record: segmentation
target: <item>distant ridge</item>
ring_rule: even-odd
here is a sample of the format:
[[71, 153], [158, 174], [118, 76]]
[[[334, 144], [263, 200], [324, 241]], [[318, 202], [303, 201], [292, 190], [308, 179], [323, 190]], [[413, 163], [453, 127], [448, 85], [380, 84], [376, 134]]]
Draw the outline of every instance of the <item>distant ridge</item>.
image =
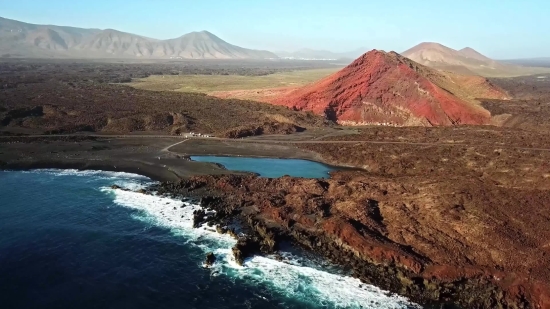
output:
[[475, 59], [481, 61], [491, 62], [495, 60], [493, 60], [485, 56], [473, 49], [469, 47], [467, 47], [458, 51], [460, 54], [468, 58]]
[[425, 42], [419, 44], [408, 50], [402, 53], [402, 55], [412, 60], [421, 64], [433, 67], [456, 66], [462, 66], [475, 72], [481, 68], [490, 69], [495, 69], [502, 65], [469, 47], [460, 50], [456, 50], [435, 42]]
[[88, 29], [49, 25], [36, 25], [8, 19], [0, 17], [0, 57], [62, 58], [125, 58], [180, 59], [265, 59], [278, 58], [275, 54], [268, 51], [256, 50], [243, 48], [226, 42], [208, 31], [192, 32], [177, 38], [166, 40], [159, 40], [111, 29]]
[[416, 62], [439, 70], [468, 75], [473, 73], [479, 75], [489, 77], [498, 77], [524, 75], [539, 73], [541, 68], [526, 68], [496, 61], [480, 53], [472, 48], [468, 47], [458, 50], [453, 49], [438, 43], [432, 42], [423, 42], [403, 52], [402, 55]]

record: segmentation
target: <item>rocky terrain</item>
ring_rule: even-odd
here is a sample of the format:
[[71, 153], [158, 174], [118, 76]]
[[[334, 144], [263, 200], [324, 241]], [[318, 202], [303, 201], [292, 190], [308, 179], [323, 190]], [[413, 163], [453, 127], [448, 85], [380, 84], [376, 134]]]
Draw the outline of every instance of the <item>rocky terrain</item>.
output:
[[175, 135], [192, 131], [205, 134], [215, 134], [223, 136], [247, 127], [252, 134], [295, 132], [307, 128], [332, 125], [321, 117], [309, 113], [293, 111], [283, 107], [249, 101], [229, 99], [225, 100], [200, 94], [146, 91], [136, 89], [115, 83], [129, 81], [133, 77], [146, 76], [154, 73], [161, 74], [197, 73], [208, 74], [264, 74], [287, 68], [274, 65], [270, 67], [253, 63], [235, 63], [219, 68], [224, 63], [182, 64], [111, 64], [59, 62], [49, 63], [18, 61], [0, 62], [0, 85], [3, 89], [0, 93], [0, 129], [14, 132], [31, 134], [44, 133], [51, 134], [85, 132], [124, 134], [135, 132], [152, 132]]
[[49, 25], [35, 25], [0, 17], [0, 58], [18, 57], [45, 58], [108, 58], [141, 59], [145, 58], [164, 59], [257, 59], [279, 58], [274, 54], [266, 51], [248, 49], [233, 45], [226, 42], [208, 31], [192, 32], [177, 38], [166, 40], [159, 40], [119, 31], [112, 29], [87, 29]]
[[548, 121], [550, 114], [550, 76], [545, 75], [539, 75], [510, 78], [493, 79], [492, 82], [508, 90], [514, 99], [509, 101], [504, 102], [499, 100], [483, 100], [483, 106], [493, 114], [493, 123], [500, 126], [516, 128], [536, 132], [550, 132], [550, 124]]
[[320, 141], [289, 142], [284, 145], [319, 154], [324, 162], [357, 167], [362, 170], [333, 172], [329, 180], [316, 180], [285, 177], [278, 179], [265, 179], [252, 176], [209, 176], [193, 177], [177, 183], [164, 183], [165, 192], [214, 198], [204, 205], [218, 210], [221, 216], [210, 219], [216, 222], [237, 218], [255, 232], [236, 249], [240, 254], [269, 253], [276, 249], [279, 241], [290, 240], [353, 270], [356, 275], [365, 281], [406, 296], [424, 304], [456, 306], [460, 308], [550, 308], [550, 284], [548, 240], [550, 236], [550, 209], [547, 204], [550, 197], [550, 135], [509, 128], [463, 126], [426, 128], [366, 128], [353, 135], [330, 136]]
[[447, 181], [439, 182], [420, 177], [393, 178], [376, 176], [363, 172], [337, 172], [328, 180], [310, 180], [287, 177], [276, 179], [265, 179], [252, 176], [201, 176], [175, 183], [163, 183], [160, 192], [165, 192], [204, 197], [203, 206], [217, 210], [217, 216], [211, 219], [218, 223], [237, 218], [253, 231], [248, 238], [240, 239], [234, 251], [238, 260], [255, 253], [273, 253], [281, 240], [291, 240], [353, 270], [356, 275], [365, 281], [404, 295], [424, 304], [453, 304], [463, 308], [550, 308], [547, 242], [550, 232], [548, 228], [549, 212], [544, 206], [550, 194], [541, 190], [508, 190], [480, 180], [465, 182], [451, 176]]
[[[411, 120], [416, 113], [435, 124], [474, 123], [479, 118], [484, 125], [406, 127], [372, 126], [346, 128], [333, 125], [321, 116], [258, 102], [217, 99], [206, 95], [138, 90], [117, 84], [123, 81], [152, 74], [261, 74], [290, 69], [247, 62], [236, 64], [205, 63], [200, 66], [188, 63], [139, 64], [5, 61], [0, 64], [0, 133], [0, 168], [27, 168], [48, 167], [116, 170], [141, 173], [165, 182], [155, 189], [163, 193], [202, 197], [203, 206], [217, 210], [217, 216], [196, 213], [196, 222], [222, 223], [219, 232], [232, 233], [222, 225], [238, 219], [248, 232], [233, 250], [239, 261], [251, 254], [275, 252], [282, 241], [291, 241], [343, 265], [364, 281], [405, 296], [434, 308], [550, 308], [549, 242], [550, 234], [550, 133], [548, 104], [550, 81], [540, 76], [505, 79], [468, 78], [444, 74], [410, 62], [396, 54], [374, 51], [329, 80], [337, 85], [330, 89], [341, 95], [349, 105], [326, 103], [336, 115], [350, 115], [364, 98], [380, 98], [379, 108], [387, 108], [384, 102], [400, 102], [399, 114], [406, 110]], [[241, 155], [304, 158], [352, 168], [335, 172], [326, 181], [287, 177], [270, 179], [246, 175], [233, 175], [216, 165], [189, 161], [188, 156], [194, 154]], [[224, 139], [170, 137], [178, 128], [228, 137]], [[25, 134], [77, 132], [77, 136], [29, 137]], [[425, 103], [419, 107], [406, 100], [395, 99], [398, 92]], [[346, 81], [358, 72], [364, 79], [356, 83]], [[504, 93], [507, 99], [475, 99]], [[98, 133], [116, 133], [122, 136], [98, 137]], [[429, 89], [432, 96], [419, 95], [421, 89]], [[312, 97], [325, 98], [322, 92], [313, 92]]]
[[416, 63], [394, 52], [389, 53], [374, 50], [365, 54], [340, 71], [319, 81], [272, 100], [274, 104], [287, 106], [297, 110], [309, 110], [345, 125], [360, 125], [379, 124], [399, 126], [423, 126], [469, 124], [486, 124], [490, 122], [491, 114], [482, 108], [476, 98], [507, 99], [507, 93], [483, 78], [476, 76], [458, 76], [441, 73]]
[[330, 135], [309, 141], [289, 142], [284, 145], [320, 155], [319, 160], [333, 164], [362, 168], [358, 171], [334, 172], [329, 180], [310, 180], [285, 177], [278, 179], [264, 179], [251, 176], [201, 176], [163, 185], [166, 191], [214, 198], [204, 200], [205, 206], [219, 210], [220, 216], [208, 219], [218, 223], [236, 217], [252, 231], [249, 238], [241, 240], [234, 251], [241, 256], [258, 252], [272, 252], [281, 240], [290, 240], [348, 267], [363, 280], [409, 297], [423, 304], [450, 308], [550, 308], [549, 238], [550, 212], [548, 206], [550, 182], [550, 136], [545, 128], [549, 114], [546, 105], [549, 84], [538, 78], [491, 80], [517, 96], [514, 100], [489, 100], [482, 103], [493, 115], [512, 114], [525, 120], [520, 126], [382, 127], [359, 128], [356, 134]]

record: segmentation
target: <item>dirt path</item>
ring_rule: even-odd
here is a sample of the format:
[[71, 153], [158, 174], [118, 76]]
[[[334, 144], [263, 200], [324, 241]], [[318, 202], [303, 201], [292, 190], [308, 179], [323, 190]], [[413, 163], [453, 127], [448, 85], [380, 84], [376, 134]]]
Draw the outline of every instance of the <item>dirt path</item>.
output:
[[170, 152], [170, 150], [169, 149], [175, 146], [183, 143], [189, 140], [190, 139], [185, 139], [185, 140], [172, 144], [162, 149], [161, 148], [161, 152]]
[[279, 144], [357, 144], [394, 145], [436, 146], [449, 146], [472, 147], [492, 147], [531, 151], [540, 151], [549, 152], [550, 148], [542, 148], [520, 147], [507, 145], [459, 143], [431, 142], [415, 142], [393, 141], [354, 140], [338, 141], [314, 140], [294, 140], [290, 139], [286, 140], [254, 139], [249, 138], [245, 139], [219, 138], [213, 137], [207, 138], [199, 137], [187, 138], [170, 135], [110, 135], [92, 134], [88, 135], [74, 134], [68, 134], [66, 135], [37, 135], [17, 136], [17, 138], [45, 138], [68, 137], [80, 136], [81, 137], [114, 138], [115, 139], [138, 138], [182, 138], [184, 140], [164, 148], [162, 152], [169, 152], [169, 148], [177, 145], [189, 140], [205, 140], [225, 142], [248, 143]]

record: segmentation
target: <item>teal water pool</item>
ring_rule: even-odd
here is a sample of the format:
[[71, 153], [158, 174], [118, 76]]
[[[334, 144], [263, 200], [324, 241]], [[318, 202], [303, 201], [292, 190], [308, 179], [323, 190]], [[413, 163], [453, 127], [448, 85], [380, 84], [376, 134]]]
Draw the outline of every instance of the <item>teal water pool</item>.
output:
[[193, 161], [217, 163], [222, 165], [229, 170], [251, 172], [256, 173], [263, 177], [272, 178], [281, 177], [285, 175], [307, 178], [328, 178], [331, 171], [335, 170], [335, 168], [318, 162], [298, 159], [286, 159], [264, 158], [240, 157], [214, 156], [190, 156]]

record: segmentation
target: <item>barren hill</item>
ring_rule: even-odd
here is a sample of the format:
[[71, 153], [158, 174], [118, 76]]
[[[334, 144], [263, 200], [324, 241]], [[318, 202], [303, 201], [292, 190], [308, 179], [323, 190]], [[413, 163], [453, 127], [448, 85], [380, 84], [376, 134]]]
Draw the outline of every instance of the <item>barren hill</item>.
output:
[[491, 59], [470, 48], [465, 48], [459, 51], [445, 46], [438, 43], [433, 43], [422, 43], [402, 53], [406, 57], [414, 61], [424, 65], [440, 69], [452, 71], [457, 71], [457, 67], [463, 67], [466, 69], [482, 75], [487, 75], [486, 71], [504, 69], [506, 66]]
[[398, 125], [424, 125], [486, 124], [490, 119], [490, 113], [481, 107], [475, 99], [476, 97], [497, 98], [507, 98], [506, 93], [479, 76], [461, 76], [442, 73], [414, 62], [394, 52], [387, 53], [382, 51], [371, 50], [340, 71], [317, 82], [296, 90], [282, 97], [275, 99], [273, 103], [283, 105], [300, 110], [310, 110], [318, 114], [323, 114], [328, 118], [343, 124], [362, 125], [375, 124]]
[[194, 59], [254, 59], [277, 58], [272, 52], [242, 48], [228, 43], [207, 31], [189, 33], [178, 38], [166, 40], [159, 40], [110, 29], [102, 30], [55, 26], [51, 25], [37, 25], [25, 23], [0, 17], [0, 57], [69, 58], [156, 58], [161, 59], [171, 58]]
[[227, 43], [215, 35], [207, 31], [192, 32], [175, 39], [167, 40], [160, 43], [155, 53], [156, 56], [173, 56], [194, 59], [241, 59], [254, 58], [258, 59], [273, 58], [278, 57], [270, 52], [266, 51], [247, 49]]
[[467, 58], [474, 59], [481, 61], [488, 62], [493, 62], [495, 61], [483, 55], [477, 51], [469, 47], [467, 47], [458, 51], [461, 55]]
[[56, 57], [67, 57], [69, 54], [69, 50], [77, 46], [83, 42], [84, 38], [90, 37], [100, 32], [98, 29], [87, 29], [48, 25], [37, 25], [25, 23], [0, 17], [0, 56], [6, 57], [10, 56], [15, 57]]
[[91, 37], [85, 39], [83, 43], [80, 44], [70, 51], [87, 56], [114, 56], [122, 58], [129, 57], [146, 57], [151, 56], [158, 42], [157, 40], [115, 30], [111, 29], [107, 29], [99, 32]]
[[438, 43], [430, 42], [425, 42], [417, 45], [408, 50], [403, 52], [402, 55], [416, 62], [439, 70], [452, 72], [462, 74], [476, 74], [489, 77], [498, 77], [528, 75], [544, 72], [546, 70], [539, 68], [532, 68], [516, 66], [498, 62], [483, 55], [472, 48], [468, 47], [458, 50], [453, 49]]

